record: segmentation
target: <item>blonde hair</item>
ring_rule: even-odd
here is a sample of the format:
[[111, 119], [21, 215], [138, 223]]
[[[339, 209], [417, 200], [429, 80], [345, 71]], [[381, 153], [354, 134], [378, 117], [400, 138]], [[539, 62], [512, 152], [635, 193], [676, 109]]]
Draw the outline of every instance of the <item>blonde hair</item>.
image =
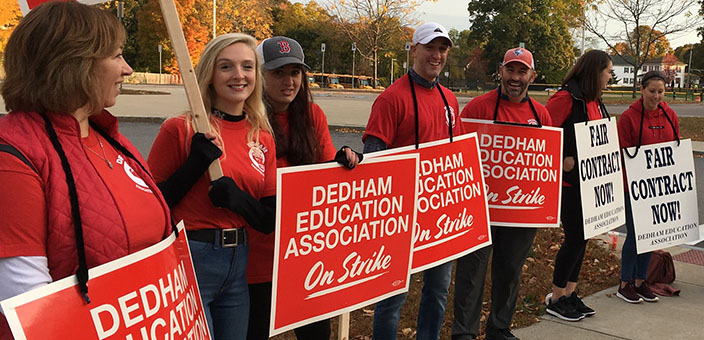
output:
[[[252, 51], [255, 57], [256, 71], [256, 79], [253, 92], [245, 101], [244, 106], [247, 121], [251, 124], [251, 128], [247, 136], [248, 141], [258, 141], [258, 134], [261, 129], [273, 135], [266, 113], [266, 110], [262, 99], [263, 91], [262, 84], [261, 61], [256, 52], [257, 41], [249, 35], [242, 33], [231, 33], [218, 36], [208, 43], [203, 52], [195, 69], [200, 91], [204, 104], [207, 113], [211, 119], [209, 119], [213, 131], [219, 134], [218, 129], [212, 118], [212, 105], [217, 95], [212, 85], [212, 79], [215, 67], [215, 61], [219, 53], [227, 47], [236, 43], [242, 43], [248, 46]], [[192, 113], [189, 113], [190, 118], [187, 122], [193, 121]]]
[[2, 93], [7, 111], [72, 113], [87, 104], [91, 112], [103, 109], [105, 104], [101, 102], [101, 89], [99, 81], [94, 73], [94, 68], [98, 60], [111, 56], [125, 41], [125, 30], [115, 15], [91, 6], [71, 1], [67, 2], [49, 2], [39, 5], [23, 18], [10, 37], [5, 50], [4, 67], [6, 75], [2, 88]]

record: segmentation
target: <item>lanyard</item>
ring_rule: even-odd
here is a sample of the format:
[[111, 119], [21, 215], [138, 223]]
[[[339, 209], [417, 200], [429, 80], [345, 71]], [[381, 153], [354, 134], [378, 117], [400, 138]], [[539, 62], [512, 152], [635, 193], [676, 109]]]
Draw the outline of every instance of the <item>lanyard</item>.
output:
[[[419, 147], [419, 120], [417, 99], [415, 90], [414, 86], [414, 82], [409, 71], [408, 78], [409, 82], [413, 101], [414, 109], [415, 131], [415, 148], [418, 149]], [[435, 86], [439, 91], [445, 105], [447, 114], [448, 130], [449, 137], [451, 142], [453, 141], [452, 120], [452, 113], [450, 107], [446, 98], [443, 92], [439, 83]]]
[[[636, 151], [632, 156], [625, 147], [624, 150], [627, 156], [632, 159], [636, 157], [641, 146], [642, 142], [642, 138], [643, 126], [645, 111], [644, 103], [645, 102], [641, 101], [641, 118], [639, 132], [639, 136], [638, 143], [636, 146]], [[674, 134], [677, 141], [677, 145], [680, 146], [680, 139], [678, 135], [673, 122], [666, 112], [662, 106], [658, 102], [658, 107], [666, 118], [670, 124], [673, 130], [673, 134]]]
[[[497, 90], [497, 98], [495, 106], [493, 119], [494, 123], [503, 124], [534, 127], [536, 126], [531, 124], [511, 122], [497, 121], [498, 113], [501, 97], [501, 86], [499, 86]], [[528, 102], [531, 109], [538, 124], [537, 127], [542, 127], [542, 124], [535, 108], [529, 97]]]

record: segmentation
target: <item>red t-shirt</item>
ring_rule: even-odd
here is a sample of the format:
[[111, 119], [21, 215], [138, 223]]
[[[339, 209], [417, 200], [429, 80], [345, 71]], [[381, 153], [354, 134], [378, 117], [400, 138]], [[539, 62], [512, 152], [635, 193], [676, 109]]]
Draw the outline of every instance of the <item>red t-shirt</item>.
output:
[[[407, 73], [379, 95], [372, 106], [370, 117], [363, 138], [363, 142], [369, 134], [380, 139], [390, 148], [395, 148], [415, 144], [415, 119], [414, 104], [409, 83], [409, 77]], [[446, 106], [437, 88], [441, 88], [449, 104], [451, 113], [453, 135], [458, 136], [465, 133], [458, 118], [459, 109], [457, 99], [451, 91], [439, 84], [431, 90], [413, 83], [418, 107], [419, 143], [429, 142], [449, 137], [448, 118]]]
[[[319, 158], [322, 162], [333, 160], [337, 151], [332, 141], [330, 134], [326, 116], [320, 107], [316, 103], [311, 103], [310, 108], [311, 119], [314, 131], [320, 147]], [[275, 116], [282, 130], [284, 137], [288, 139], [289, 133], [289, 112], [283, 112], [281, 113], [276, 113]], [[277, 167], [285, 167], [289, 166], [288, 160], [282, 157], [277, 157]]]
[[[498, 113], [496, 120], [502, 122], [509, 122], [533, 125], [537, 125], [537, 121], [528, 101], [518, 103], [514, 103], [505, 99], [501, 99], [499, 103]], [[494, 113], [497, 102], [498, 90], [494, 90], [477, 97], [468, 102], [463, 109], [460, 116], [463, 118], [469, 118], [490, 120], [494, 121]], [[552, 120], [547, 110], [543, 105], [531, 98], [528, 98], [533, 104], [541, 124], [545, 126], [552, 126]]]
[[[269, 235], [254, 231], [250, 235], [250, 254], [247, 272], [248, 283], [252, 284], [272, 281], [274, 246], [275, 237], [274, 233], [268, 234]], [[315, 134], [319, 143], [320, 147], [318, 158], [324, 162], [334, 159], [336, 151], [330, 135], [326, 117], [321, 108], [316, 103], [311, 103], [310, 111]], [[289, 135], [288, 112], [275, 113], [275, 115], [282, 129], [283, 137], [288, 138]], [[291, 166], [284, 157], [277, 158], [277, 168]]]
[[[275, 146], [273, 138], [269, 133], [260, 130], [259, 137], [260, 147], [248, 141], [247, 136], [251, 126], [246, 119], [236, 122], [225, 121], [218, 118], [213, 119], [219, 127], [224, 154], [220, 159], [224, 175], [231, 177], [241, 190], [247, 192], [256, 199], [276, 195], [276, 167]], [[228, 209], [222, 209], [213, 205], [208, 197], [208, 193], [211, 179], [206, 172], [172, 210], [176, 221], [184, 220], [187, 230], [246, 227], [250, 244], [249, 261], [246, 274], [257, 276], [265, 275], [271, 278], [271, 267], [259, 264], [257, 258], [268, 255], [252, 244], [258, 242], [258, 232], [249, 226], [242, 216]], [[193, 130], [186, 125], [186, 118], [182, 115], [165, 121], [151, 149], [148, 159], [148, 163], [157, 183], [165, 181], [185, 162], [189, 152]]]
[[[47, 211], [42, 180], [33, 170], [16, 157], [0, 151], [0, 201], [4, 207], [0, 211], [0, 220], [3, 224], [3, 234], [0, 238], [0, 257], [27, 256], [46, 256], [47, 228]], [[162, 208], [158, 199], [145, 183], [124, 160], [124, 156], [119, 153], [92, 128], [88, 137], [82, 139], [86, 155], [110, 190], [124, 221], [127, 234], [129, 252], [133, 253], [159, 242], [163, 237], [163, 228], [148, 228], [144, 226], [162, 226], [166, 223]], [[110, 168], [104, 158], [112, 162], [113, 168]], [[98, 137], [104, 147], [101, 150]]]
[[[640, 145], [647, 145], [676, 140], [676, 136], [680, 136], [678, 117], [666, 102], [661, 102], [661, 105], [672, 122], [675, 128], [673, 132], [672, 126], [659, 107], [652, 111], [646, 110], [642, 120], [642, 137], [640, 141]], [[617, 122], [620, 148], [626, 148], [638, 145], [641, 126], [641, 113], [643, 109], [642, 102], [642, 98], [630, 105], [630, 106], [622, 115]]]
[[[559, 91], [550, 97], [545, 105], [549, 112], [555, 125], [560, 127], [571, 113], [572, 109], [573, 99], [571, 95], [568, 91], [565, 90]], [[586, 103], [587, 113], [589, 120], [594, 120], [601, 119], [602, 115], [598, 101], [588, 101]]]

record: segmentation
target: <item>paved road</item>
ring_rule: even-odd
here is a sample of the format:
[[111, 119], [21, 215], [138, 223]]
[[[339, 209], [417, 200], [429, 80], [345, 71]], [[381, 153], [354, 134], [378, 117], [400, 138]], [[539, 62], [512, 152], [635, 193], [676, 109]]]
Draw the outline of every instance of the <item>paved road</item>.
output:
[[[126, 84], [124, 88], [133, 89], [141, 89], [153, 91], [160, 91], [166, 93], [159, 95], [122, 95], [118, 97], [117, 104], [109, 110], [114, 114], [123, 117], [167, 117], [190, 109], [183, 86], [167, 85], [134, 85]], [[364, 127], [368, 119], [372, 104], [378, 94], [373, 92], [358, 92], [314, 91], [314, 99], [322, 108], [328, 117], [329, 125], [341, 126]], [[692, 116], [704, 117], [704, 104], [674, 104], [672, 106], [679, 116], [686, 117]], [[606, 105], [610, 113], [622, 113], [628, 105]], [[460, 96], [458, 100], [461, 109], [472, 98]], [[4, 102], [0, 97], [0, 113], [4, 113]]]

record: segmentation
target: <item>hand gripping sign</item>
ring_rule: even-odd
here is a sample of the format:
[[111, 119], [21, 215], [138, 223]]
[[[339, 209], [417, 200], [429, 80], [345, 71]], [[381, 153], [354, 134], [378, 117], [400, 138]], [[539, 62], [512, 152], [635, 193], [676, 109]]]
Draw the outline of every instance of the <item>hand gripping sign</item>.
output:
[[367, 159], [352, 171], [333, 163], [282, 168], [277, 170], [277, 217], [275, 236], [273, 286], [270, 332], [272, 336], [296, 327], [344, 313], [408, 290], [411, 258], [412, 227], [416, 219], [415, 213], [418, 159], [417, 154]]
[[562, 129], [551, 127], [538, 127], [503, 124], [485, 120], [462, 118], [465, 131], [476, 131], [479, 135], [480, 152], [482, 165], [482, 172], [487, 185], [487, 195], [491, 224], [495, 226], [528, 227], [558, 227], [560, 222], [561, 190], [562, 173], [561, 169], [562, 157]]
[[175, 339], [206, 340], [211, 339], [203, 309], [182, 221], [178, 226], [178, 236], [174, 233], [166, 239], [148, 248], [89, 270], [91, 293], [91, 303], [87, 305], [77, 292], [75, 275], [0, 302], [15, 340], [32, 340], [61, 339], [87, 340], [120, 339], [132, 340], [145, 339]]
[[412, 272], [416, 273], [439, 265], [491, 244], [484, 178], [482, 178], [476, 133], [454, 137], [452, 144], [446, 139], [421, 144], [418, 150], [413, 146], [392, 149], [370, 154], [369, 158], [392, 154], [418, 154], [420, 158], [418, 200], [416, 208], [418, 212], [418, 219], [414, 229], [413, 258]]
[[[698, 240], [700, 235], [698, 213], [696, 182], [691, 140], [687, 139], [676, 142], [668, 142], [641, 146], [637, 152], [635, 147], [629, 148], [624, 158], [627, 177], [627, 184], [633, 217], [636, 242], [636, 248], [639, 254]], [[635, 153], [635, 157], [631, 158], [627, 155]]]
[[579, 173], [580, 189], [583, 216], [584, 234], [585, 239], [604, 233], [625, 224], [625, 214], [623, 184], [623, 176], [621, 166], [621, 159], [617, 132], [616, 119], [606, 118], [598, 120], [578, 123], [574, 123], [577, 152], [578, 157], [575, 164]]

